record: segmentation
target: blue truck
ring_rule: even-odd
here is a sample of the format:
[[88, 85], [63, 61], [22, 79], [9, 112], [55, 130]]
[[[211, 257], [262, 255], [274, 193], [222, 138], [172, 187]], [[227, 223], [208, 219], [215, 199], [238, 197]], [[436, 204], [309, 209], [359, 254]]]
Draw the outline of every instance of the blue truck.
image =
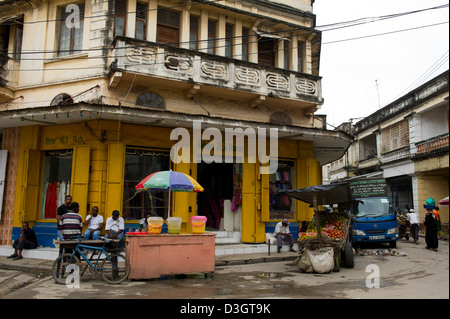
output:
[[399, 237], [399, 231], [397, 223], [397, 219], [390, 199], [387, 195], [387, 187], [386, 180], [382, 178], [374, 178], [370, 179], [359, 179], [348, 181], [353, 202], [352, 213], [354, 217], [352, 224], [352, 238], [353, 246], [359, 246], [365, 243], [381, 243], [388, 242], [391, 248], [395, 248]]

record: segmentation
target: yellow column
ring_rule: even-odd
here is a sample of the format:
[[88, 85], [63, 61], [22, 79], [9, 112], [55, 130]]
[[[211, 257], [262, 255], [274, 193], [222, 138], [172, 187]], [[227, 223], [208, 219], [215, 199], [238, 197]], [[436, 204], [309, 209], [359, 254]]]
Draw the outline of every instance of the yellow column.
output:
[[146, 40], [152, 42], [156, 42], [156, 37], [157, 31], [156, 33], [157, 25], [157, 0], [150, 0], [148, 4], [147, 21], [147, 29]]
[[128, 0], [127, 3], [127, 8], [126, 27], [126, 36], [131, 38], [135, 38], [136, 20], [136, 0]]

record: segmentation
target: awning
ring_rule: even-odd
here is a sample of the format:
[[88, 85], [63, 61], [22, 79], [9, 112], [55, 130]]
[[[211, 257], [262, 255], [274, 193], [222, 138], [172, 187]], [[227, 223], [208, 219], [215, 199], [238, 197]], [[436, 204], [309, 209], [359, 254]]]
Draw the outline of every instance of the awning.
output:
[[334, 183], [336, 184], [318, 185], [312, 186], [304, 188], [285, 191], [279, 192], [279, 194], [284, 194], [290, 197], [294, 198], [312, 205], [314, 205], [314, 198], [315, 196], [317, 201], [316, 205], [328, 205], [351, 202], [352, 201], [349, 183]]

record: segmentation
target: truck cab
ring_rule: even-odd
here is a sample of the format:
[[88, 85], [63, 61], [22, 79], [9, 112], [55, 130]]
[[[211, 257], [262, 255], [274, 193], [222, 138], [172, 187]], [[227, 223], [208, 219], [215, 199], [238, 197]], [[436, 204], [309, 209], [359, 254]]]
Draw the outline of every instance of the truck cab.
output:
[[399, 233], [396, 216], [389, 197], [363, 197], [358, 198], [353, 198], [353, 203], [352, 212], [354, 216], [354, 221], [352, 224], [353, 246], [360, 244], [371, 242], [389, 242], [391, 248], [395, 248], [399, 237]]

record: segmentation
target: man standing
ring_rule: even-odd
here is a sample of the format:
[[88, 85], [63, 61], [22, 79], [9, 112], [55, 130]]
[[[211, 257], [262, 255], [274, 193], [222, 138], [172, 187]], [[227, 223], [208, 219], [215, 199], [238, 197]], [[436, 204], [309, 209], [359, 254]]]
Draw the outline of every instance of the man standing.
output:
[[289, 243], [290, 247], [290, 252], [296, 252], [293, 248], [293, 238], [289, 230], [289, 226], [290, 222], [286, 218], [277, 224], [275, 228], [275, 234], [274, 236], [277, 240], [277, 253], [281, 253], [282, 241], [285, 241]]
[[61, 231], [60, 224], [61, 217], [67, 213], [71, 205], [72, 201], [72, 196], [70, 195], [66, 195], [65, 198], [65, 200], [63, 204], [57, 208], [56, 218], [57, 222], [57, 230], [58, 240], [63, 240], [63, 236]]
[[124, 219], [118, 215], [121, 213], [117, 210], [113, 210], [112, 217], [107, 218], [105, 229], [107, 233], [104, 238], [115, 239], [122, 239], [124, 235], [123, 233], [124, 227]]
[[410, 209], [408, 215], [407, 214], [407, 219], [410, 223], [411, 237], [412, 235], [415, 244], [418, 245], [419, 233], [419, 228], [420, 228], [419, 224], [419, 220], [417, 214], [416, 215], [413, 209]]
[[98, 215], [99, 210], [98, 206], [94, 206], [92, 209], [92, 214], [87, 216], [85, 222], [84, 221], [84, 226], [88, 226], [88, 229], [85, 231], [84, 236], [84, 240], [88, 240], [92, 237], [93, 240], [98, 240], [100, 235], [100, 230], [102, 229], [103, 225], [103, 217], [100, 215]]
[[79, 205], [77, 202], [73, 202], [70, 206], [68, 212], [61, 217], [60, 222], [60, 226], [62, 233], [63, 239], [66, 240], [75, 239], [81, 236], [83, 227], [82, 216], [78, 214], [79, 210]]

